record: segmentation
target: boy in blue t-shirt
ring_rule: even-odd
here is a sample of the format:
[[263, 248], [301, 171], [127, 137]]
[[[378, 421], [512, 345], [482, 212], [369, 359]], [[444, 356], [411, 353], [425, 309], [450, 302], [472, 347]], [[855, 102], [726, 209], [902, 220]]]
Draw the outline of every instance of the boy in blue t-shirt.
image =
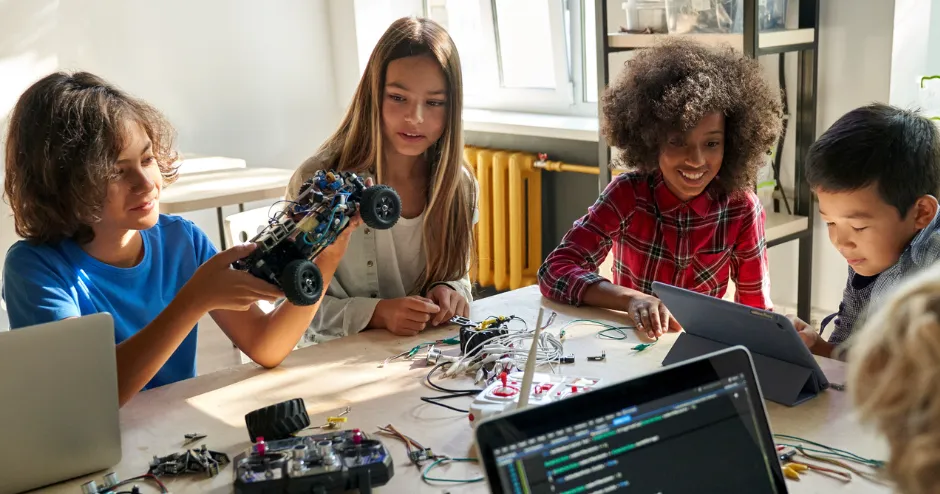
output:
[[[275, 286], [230, 266], [256, 248], [253, 242], [218, 253], [205, 234], [189, 220], [159, 214], [160, 191], [176, 179], [176, 156], [172, 148], [173, 129], [157, 110], [89, 73], [57, 73], [42, 78], [23, 93], [14, 109], [9, 124], [5, 170], [5, 195], [13, 209], [16, 232], [25, 239], [10, 247], [4, 264], [2, 295], [5, 299], [12, 329], [108, 311], [114, 318], [120, 405], [141, 391], [195, 376], [197, 321], [208, 312], [236, 346], [266, 369], [280, 364], [303, 334], [320, 304], [302, 307], [285, 302], [267, 315], [255, 304], [259, 300], [276, 301], [283, 293]], [[344, 233], [315, 260], [327, 286], [347, 246], [349, 234], [360, 222], [358, 215]]]
[[[827, 226], [830, 240], [848, 262], [848, 278], [838, 313], [826, 318], [819, 332], [797, 318], [793, 321], [803, 340], [813, 353], [828, 357], [861, 325], [871, 301], [881, 301], [908, 276], [934, 264], [940, 257], [940, 219], [937, 195], [940, 190], [940, 133], [934, 123], [914, 112], [876, 103], [850, 111], [833, 124], [813, 145], [808, 153], [806, 178], [818, 197], [820, 215]], [[837, 317], [834, 329], [828, 341], [821, 338], [826, 325], [833, 317]]]

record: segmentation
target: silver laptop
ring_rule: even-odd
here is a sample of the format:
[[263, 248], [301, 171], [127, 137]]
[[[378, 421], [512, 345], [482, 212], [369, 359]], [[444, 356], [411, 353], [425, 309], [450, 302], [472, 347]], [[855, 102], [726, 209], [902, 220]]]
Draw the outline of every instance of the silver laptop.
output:
[[0, 435], [5, 445], [0, 451], [0, 494], [19, 492], [78, 477], [111, 467], [120, 462], [122, 454], [119, 421], [115, 343], [113, 321], [110, 314], [103, 313], [64, 320], [0, 333]]

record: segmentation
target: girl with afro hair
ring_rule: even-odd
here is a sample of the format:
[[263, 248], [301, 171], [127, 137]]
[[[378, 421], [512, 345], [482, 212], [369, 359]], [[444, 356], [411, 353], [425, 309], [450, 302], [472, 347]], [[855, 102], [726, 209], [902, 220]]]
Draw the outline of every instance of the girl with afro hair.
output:
[[[759, 62], [729, 48], [712, 48], [687, 40], [671, 39], [656, 47], [641, 51], [627, 65], [621, 76], [603, 95], [601, 131], [609, 144], [622, 152], [611, 165], [628, 170], [615, 177], [584, 216], [577, 220], [539, 269], [538, 278], [543, 296], [570, 304], [598, 306], [626, 312], [649, 337], [657, 338], [665, 331], [682, 329], [652, 292], [652, 283], [657, 281], [716, 297], [723, 297], [730, 280], [736, 284], [735, 301], [756, 308], [771, 309], [764, 227], [765, 213], [755, 193], [756, 177], [782, 130], [782, 106], [777, 92], [764, 81]], [[597, 275], [598, 265], [604, 261], [612, 247], [614, 257], [613, 282]]]

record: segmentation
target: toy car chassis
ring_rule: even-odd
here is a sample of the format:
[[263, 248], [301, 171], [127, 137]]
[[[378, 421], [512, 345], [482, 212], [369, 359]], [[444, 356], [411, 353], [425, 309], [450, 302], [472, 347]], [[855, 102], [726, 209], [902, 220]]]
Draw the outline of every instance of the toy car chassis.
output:
[[351, 216], [358, 211], [366, 225], [377, 230], [389, 229], [397, 223], [401, 213], [401, 201], [395, 190], [385, 185], [366, 187], [362, 179], [353, 172], [320, 171], [303, 183], [295, 200], [288, 202], [288, 206], [270, 218], [269, 224], [250, 241], [258, 244], [258, 248], [248, 256], [233, 263], [234, 268], [246, 271], [281, 288], [289, 302], [299, 306], [312, 305], [320, 299], [323, 287], [322, 275], [313, 261], [325, 248], [331, 245], [348, 224]]

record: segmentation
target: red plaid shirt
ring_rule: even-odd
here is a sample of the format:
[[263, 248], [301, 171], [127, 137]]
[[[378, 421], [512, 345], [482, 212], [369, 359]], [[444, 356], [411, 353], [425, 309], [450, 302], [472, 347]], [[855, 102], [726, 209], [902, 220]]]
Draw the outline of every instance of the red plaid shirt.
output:
[[616, 176], [584, 217], [578, 219], [540, 268], [538, 274], [540, 289], [545, 297], [580, 306], [585, 291], [590, 285], [604, 279], [595, 272], [613, 246], [614, 252], [613, 283], [652, 295], [652, 282], [657, 281], [717, 297], [724, 296], [730, 278], [736, 285], [735, 300], [745, 305], [768, 310], [772, 309], [764, 229], [765, 213], [756, 195], [749, 192], [733, 198], [710, 187], [687, 203], [683, 203], [667, 187], [660, 172], [650, 175], [627, 173]]

